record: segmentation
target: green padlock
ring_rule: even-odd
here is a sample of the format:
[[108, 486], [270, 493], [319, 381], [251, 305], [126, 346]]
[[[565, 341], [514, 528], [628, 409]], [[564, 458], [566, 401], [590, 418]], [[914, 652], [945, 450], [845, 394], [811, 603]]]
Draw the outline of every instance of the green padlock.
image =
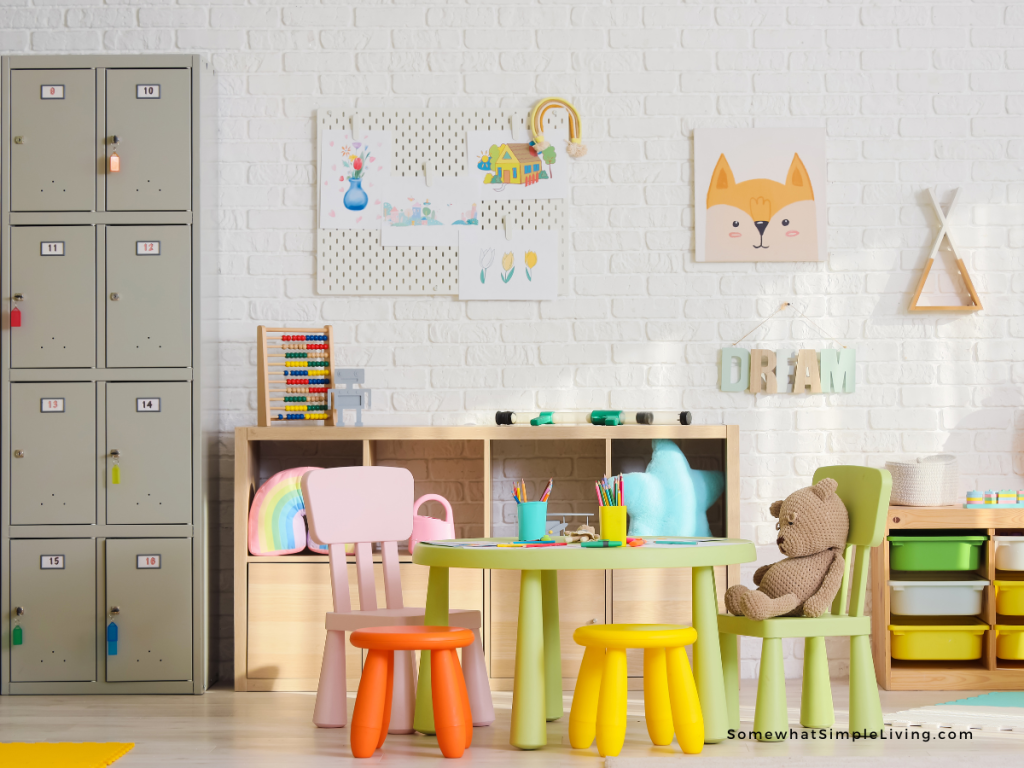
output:
[[17, 646], [22, 645], [23, 641], [23, 632], [21, 626], [15, 626], [12, 633], [12, 645]]

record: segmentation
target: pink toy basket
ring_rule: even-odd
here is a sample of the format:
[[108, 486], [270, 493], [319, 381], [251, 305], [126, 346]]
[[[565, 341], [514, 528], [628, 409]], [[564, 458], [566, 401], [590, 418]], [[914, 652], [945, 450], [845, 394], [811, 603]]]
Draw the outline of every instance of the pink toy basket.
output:
[[[426, 494], [415, 501], [413, 511], [413, 524], [412, 533], [408, 541], [408, 549], [411, 555], [415, 544], [424, 541], [451, 539], [456, 538], [452, 508], [448, 500], [438, 494]], [[421, 505], [429, 501], [438, 501], [444, 506], [447, 517], [443, 520], [417, 514]]]

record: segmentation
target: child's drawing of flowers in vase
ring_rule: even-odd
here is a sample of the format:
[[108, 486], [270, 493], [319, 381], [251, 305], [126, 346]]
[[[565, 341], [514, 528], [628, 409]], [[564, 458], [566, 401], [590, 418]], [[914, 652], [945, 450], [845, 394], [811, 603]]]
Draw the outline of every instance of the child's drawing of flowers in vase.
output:
[[492, 266], [495, 253], [494, 249], [481, 249], [479, 256], [481, 269], [480, 276], [480, 280], [482, 284], [485, 284], [487, 270]]
[[514, 273], [514, 256], [512, 252], [507, 252], [503, 254], [502, 263], [503, 272], [501, 278], [506, 285], [510, 281]]
[[347, 176], [349, 183], [349, 188], [342, 199], [347, 210], [358, 211], [365, 209], [368, 203], [368, 196], [362, 188], [362, 183], [367, 164], [375, 160], [368, 145], [364, 145], [359, 142], [353, 142], [352, 146], [342, 147], [343, 158], [342, 160], [343, 172], [338, 181], [344, 182]]

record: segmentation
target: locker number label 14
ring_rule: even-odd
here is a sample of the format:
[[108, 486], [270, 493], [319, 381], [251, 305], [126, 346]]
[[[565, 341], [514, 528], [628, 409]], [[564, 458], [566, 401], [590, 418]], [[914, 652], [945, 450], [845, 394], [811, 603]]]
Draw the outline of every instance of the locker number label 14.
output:
[[56, 554], [54, 555], [42, 555], [40, 558], [40, 568], [45, 570], [50, 569], [65, 569], [65, 556], [62, 554]]
[[161, 412], [161, 398], [137, 398], [136, 403], [136, 412]]
[[137, 84], [137, 99], [160, 99], [160, 84]]
[[51, 84], [53, 85], [41, 85], [41, 99], [64, 99], [64, 85]]
[[136, 241], [136, 255], [160, 255], [160, 241]]
[[137, 569], [161, 569], [161, 555], [157, 554], [151, 554], [149, 555], [137, 555]]

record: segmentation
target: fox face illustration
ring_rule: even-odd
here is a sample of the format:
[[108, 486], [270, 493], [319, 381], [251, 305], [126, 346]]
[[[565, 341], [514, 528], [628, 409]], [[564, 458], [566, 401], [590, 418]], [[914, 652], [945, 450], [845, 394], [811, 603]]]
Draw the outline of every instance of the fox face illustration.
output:
[[818, 245], [816, 204], [808, 173], [798, 154], [794, 155], [784, 183], [768, 179], [751, 179], [737, 183], [726, 158], [722, 153], [715, 167], [707, 193], [706, 252], [720, 260], [733, 261], [766, 260], [777, 261], [816, 260]]

